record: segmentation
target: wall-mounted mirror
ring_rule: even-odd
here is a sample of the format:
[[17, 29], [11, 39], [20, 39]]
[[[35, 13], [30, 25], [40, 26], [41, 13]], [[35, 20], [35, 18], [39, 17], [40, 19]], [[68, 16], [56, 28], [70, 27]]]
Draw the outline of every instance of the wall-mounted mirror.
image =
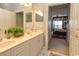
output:
[[33, 27], [32, 15], [32, 11], [28, 12], [29, 11], [25, 12], [25, 19], [24, 26], [25, 30], [30, 29]]
[[23, 12], [18, 12], [17, 14], [16, 12], [17, 22], [17, 26], [24, 28], [23, 27]]
[[42, 31], [44, 22], [43, 19], [44, 19], [43, 16], [43, 10], [38, 9], [40, 10], [35, 10], [35, 25], [34, 23], [35, 28], [39, 30], [40, 28]]
[[38, 11], [35, 12], [36, 18], [36, 22], [43, 22], [43, 11], [38, 10]]
[[30, 13], [26, 13], [26, 22], [32, 22], [32, 12], [28, 12]]

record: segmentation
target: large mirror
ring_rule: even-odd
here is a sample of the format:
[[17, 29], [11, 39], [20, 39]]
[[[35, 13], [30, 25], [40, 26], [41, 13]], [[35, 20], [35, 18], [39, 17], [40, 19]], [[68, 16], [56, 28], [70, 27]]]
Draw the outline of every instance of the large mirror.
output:
[[36, 22], [43, 22], [43, 11], [38, 10], [35, 12], [36, 18]]
[[43, 25], [44, 23], [43, 18], [44, 20], [43, 15], [43, 10], [42, 10], [38, 9], [40, 10], [35, 10], [35, 24], [34, 25], [37, 30], [41, 30], [45, 27]]
[[25, 27], [23, 25], [23, 18], [24, 20], [23, 16], [23, 12], [20, 12], [16, 13], [17, 25], [19, 27], [23, 27], [21, 28]]
[[29, 11], [25, 12], [25, 20], [24, 24], [25, 28], [25, 31], [27, 31], [27, 29], [32, 29], [33, 25], [32, 16], [32, 11], [28, 12]]
[[32, 12], [28, 12], [30, 13], [26, 13], [26, 22], [32, 22]]

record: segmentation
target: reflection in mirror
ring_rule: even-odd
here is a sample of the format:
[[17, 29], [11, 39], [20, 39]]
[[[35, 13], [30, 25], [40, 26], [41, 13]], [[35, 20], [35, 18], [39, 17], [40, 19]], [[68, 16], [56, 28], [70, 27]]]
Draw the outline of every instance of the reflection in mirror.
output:
[[44, 21], [43, 23], [43, 10], [36, 10], [35, 13], [35, 24], [34, 25], [36, 30], [43, 30], [44, 26], [43, 28]]
[[41, 11], [36, 11], [36, 22], [43, 22], [43, 12]]
[[23, 12], [18, 12], [17, 14], [16, 12], [17, 21], [17, 25], [18, 27], [22, 27], [23, 29]]
[[26, 22], [32, 22], [32, 12], [30, 12], [26, 14]]

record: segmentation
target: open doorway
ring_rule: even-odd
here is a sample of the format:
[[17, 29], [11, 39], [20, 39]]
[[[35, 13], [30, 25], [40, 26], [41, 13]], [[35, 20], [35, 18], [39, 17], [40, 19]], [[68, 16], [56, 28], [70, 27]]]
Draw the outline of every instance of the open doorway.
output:
[[69, 55], [69, 24], [70, 10], [70, 4], [60, 4], [62, 5], [51, 6], [50, 5], [49, 10], [48, 14], [49, 12], [48, 25], [48, 34], [49, 32], [48, 37], [49, 35], [48, 39], [49, 37], [48, 47], [49, 55], [54, 56], [58, 56]]

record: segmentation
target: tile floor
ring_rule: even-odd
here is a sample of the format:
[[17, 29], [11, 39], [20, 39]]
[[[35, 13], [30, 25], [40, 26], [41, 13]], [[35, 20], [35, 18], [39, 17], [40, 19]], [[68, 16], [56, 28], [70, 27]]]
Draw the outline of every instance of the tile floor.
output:
[[61, 39], [53, 38], [49, 41], [49, 46], [48, 44], [49, 48], [48, 49], [50, 57], [51, 56], [67, 56], [68, 54], [68, 50], [69, 50], [67, 42], [65, 39]]

